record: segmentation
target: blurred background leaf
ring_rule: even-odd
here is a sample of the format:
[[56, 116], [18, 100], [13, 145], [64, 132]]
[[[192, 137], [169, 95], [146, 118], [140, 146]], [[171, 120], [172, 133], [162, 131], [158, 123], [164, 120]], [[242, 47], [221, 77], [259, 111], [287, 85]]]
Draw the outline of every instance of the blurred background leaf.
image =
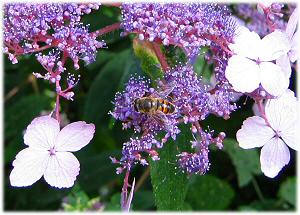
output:
[[236, 169], [238, 180], [239, 186], [242, 187], [246, 185], [250, 182], [254, 175], [258, 175], [261, 174], [259, 157], [257, 151], [254, 149], [245, 150], [239, 147], [238, 143], [236, 140], [227, 138], [224, 142], [224, 149], [229, 155]]
[[203, 176], [194, 176], [189, 186], [188, 192], [186, 196], [187, 197], [186, 201], [189, 202], [194, 210], [204, 210], [202, 211], [211, 210], [216, 211], [223, 210], [229, 207], [234, 196], [234, 191], [230, 185], [225, 181], [218, 178], [212, 175], [205, 175]]
[[296, 189], [297, 191], [296, 182], [296, 177], [290, 177], [284, 181], [281, 185], [279, 189], [278, 197], [286, 201], [291, 204], [291, 205], [296, 206]]

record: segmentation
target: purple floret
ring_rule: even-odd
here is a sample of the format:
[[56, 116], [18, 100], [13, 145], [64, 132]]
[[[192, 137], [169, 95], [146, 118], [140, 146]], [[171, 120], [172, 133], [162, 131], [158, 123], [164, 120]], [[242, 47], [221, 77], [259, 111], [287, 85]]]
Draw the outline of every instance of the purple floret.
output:
[[208, 46], [213, 42], [225, 44], [232, 41], [235, 31], [235, 22], [231, 19], [229, 9], [225, 6], [216, 4], [186, 3], [134, 3], [130, 4], [122, 4], [122, 27], [126, 34], [131, 33], [135, 33], [139, 34], [139, 39], [158, 42], [166, 46], [170, 44], [181, 47], [185, 50], [187, 55], [192, 61], [199, 54], [201, 47]]
[[15, 3], [13, 4], [5, 4], [4, 9], [4, 48], [9, 55], [10, 60], [15, 64], [17, 61], [17, 56], [34, 52], [39, 52], [40, 49], [57, 48], [68, 57], [70, 57], [74, 62], [75, 69], [79, 68], [78, 62], [80, 59], [87, 63], [93, 62], [98, 48], [103, 48], [106, 44], [102, 41], [97, 41], [95, 35], [89, 33], [89, 26], [81, 24], [81, 16], [90, 13], [92, 9], [97, 11], [99, 8], [99, 4], [87, 4], [65, 3], [38, 4], [22, 3]]

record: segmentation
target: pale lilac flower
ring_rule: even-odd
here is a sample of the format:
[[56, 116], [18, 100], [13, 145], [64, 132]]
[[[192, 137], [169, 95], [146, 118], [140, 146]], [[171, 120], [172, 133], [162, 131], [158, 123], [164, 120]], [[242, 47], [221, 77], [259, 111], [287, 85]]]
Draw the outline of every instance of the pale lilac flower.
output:
[[67, 188], [73, 186], [80, 169], [80, 164], [76, 157], [71, 153], [79, 150], [88, 144], [93, 137], [95, 130], [95, 126], [92, 124], [87, 124], [83, 121], [74, 122], [68, 125], [61, 130], [58, 121], [48, 116], [42, 116], [34, 119], [28, 127], [24, 135], [24, 142], [28, 147], [19, 152], [13, 162], [13, 169], [10, 175], [10, 182], [12, 186], [20, 187], [32, 185], [43, 176], [46, 182], [53, 187], [62, 188]]
[[290, 48], [287, 54], [283, 55], [278, 59], [276, 60], [276, 64], [280, 66], [285, 72], [288, 77], [291, 75], [291, 66], [290, 62], [292, 63], [296, 62], [299, 58], [298, 47], [299, 49], [299, 41], [298, 43], [299, 37], [299, 30], [296, 30], [299, 18], [299, 9], [295, 8], [289, 19], [285, 32], [284, 32], [287, 38], [287, 39], [290, 43]]
[[290, 48], [290, 44], [285, 35], [280, 30], [267, 35], [262, 40], [256, 32], [250, 32], [247, 28], [240, 26], [238, 35], [234, 39], [235, 43], [229, 45], [230, 49], [235, 53], [230, 59], [229, 57], [228, 65], [225, 72], [226, 77], [236, 91], [244, 93], [250, 93], [252, 92], [261, 86], [265, 91], [274, 96], [280, 96], [288, 88], [289, 82], [289, 77], [287, 77], [281, 67], [272, 62], [273, 61], [286, 54]]
[[263, 117], [257, 116], [250, 117], [243, 122], [242, 128], [238, 131], [236, 136], [240, 147], [247, 149], [258, 147], [262, 147], [260, 158], [262, 172], [267, 176], [273, 178], [278, 174], [283, 167], [289, 163], [290, 157], [290, 153], [288, 148], [286, 145], [295, 150], [299, 150], [299, 144], [297, 141], [297, 130], [299, 127], [299, 116], [297, 110], [298, 106], [298, 102], [292, 91], [287, 90], [286, 93], [277, 99], [270, 100], [266, 103], [265, 110], [266, 121]]

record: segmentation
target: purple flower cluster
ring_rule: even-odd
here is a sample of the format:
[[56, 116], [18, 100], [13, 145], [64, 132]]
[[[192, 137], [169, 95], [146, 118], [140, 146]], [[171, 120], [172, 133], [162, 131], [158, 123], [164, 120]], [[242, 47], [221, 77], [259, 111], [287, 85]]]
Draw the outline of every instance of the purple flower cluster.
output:
[[194, 72], [192, 66], [186, 65], [188, 66], [179, 66], [174, 69], [167, 71], [164, 78], [165, 78], [166, 82], [174, 84], [174, 88], [172, 92], [172, 96], [174, 97], [174, 103], [177, 107], [180, 113], [183, 117], [185, 123], [190, 122], [192, 123], [200, 120], [204, 120], [208, 114], [212, 113], [225, 118], [233, 111], [237, 108], [236, 104], [231, 102], [233, 99], [233, 94], [230, 90], [232, 89], [228, 84], [221, 82], [217, 84], [212, 92], [208, 91], [209, 86], [204, 85]]
[[[133, 128], [136, 133], [140, 133], [142, 137], [132, 138], [130, 141], [123, 144], [122, 156], [121, 160], [113, 159], [114, 163], [118, 163], [123, 166], [117, 169], [118, 174], [127, 168], [129, 171], [133, 164], [140, 163], [143, 165], [147, 165], [145, 158], [141, 156], [141, 152], [147, 152], [155, 161], [159, 156], [155, 149], [162, 147], [169, 137], [175, 140], [180, 131], [177, 127], [179, 123], [191, 124], [191, 130], [195, 139], [192, 143], [192, 147], [195, 152], [183, 152], [178, 155], [178, 163], [180, 168], [184, 171], [188, 173], [204, 174], [209, 168], [208, 152], [209, 153], [208, 145], [215, 144], [222, 149], [222, 142], [225, 136], [225, 133], [220, 133], [218, 137], [214, 138], [212, 132], [204, 132], [198, 122], [205, 119], [210, 113], [224, 117], [228, 115], [236, 108], [236, 104], [231, 104], [231, 98], [229, 94], [221, 88], [217, 89], [212, 93], [206, 90], [208, 87], [202, 84], [201, 80], [197, 76], [190, 65], [185, 66], [179, 66], [166, 72], [163, 78], [157, 81], [157, 86], [155, 89], [149, 87], [150, 82], [141, 77], [136, 78], [132, 77], [127, 83], [125, 91], [117, 93], [114, 102], [115, 108], [110, 114], [116, 119], [122, 121], [124, 129]], [[168, 96], [164, 99], [168, 100], [176, 107], [176, 111], [172, 114], [166, 114], [163, 122], [157, 120], [151, 114], [138, 112], [134, 107], [134, 102], [141, 97], [146, 97], [160, 98], [165, 91], [170, 91]], [[156, 135], [163, 131], [166, 133], [163, 139], [158, 140]]]
[[140, 40], [146, 40], [158, 42], [167, 45], [171, 44], [183, 48], [186, 52], [188, 57], [191, 59], [198, 55], [202, 46], [209, 46], [213, 42], [220, 44], [227, 44], [232, 41], [235, 30], [235, 22], [231, 19], [229, 9], [225, 6], [214, 4], [186, 3], [133, 3], [131, 4], [122, 4], [122, 18], [123, 18], [121, 27], [124, 29], [125, 33], [137, 33]]
[[117, 174], [120, 174], [126, 167], [129, 171], [133, 165], [137, 163], [139, 163], [143, 165], [148, 165], [148, 164], [146, 160], [142, 155], [142, 153], [146, 153], [150, 155], [153, 160], [159, 160], [158, 154], [154, 149], [153, 151], [153, 146], [156, 145], [156, 147], [160, 147], [160, 145], [159, 141], [155, 140], [155, 137], [151, 134], [146, 134], [140, 138], [136, 137], [137, 138], [132, 138], [127, 142], [123, 144], [122, 152], [122, 156], [120, 160], [114, 159], [116, 158], [111, 158], [111, 160], [115, 163], [123, 164], [122, 165], [122, 167], [118, 167], [117, 170]]
[[55, 4], [40, 4], [17, 3], [13, 4], [5, 4], [4, 11], [4, 49], [6, 53], [9, 53], [9, 58], [13, 63], [17, 63], [17, 56], [34, 52], [38, 52], [50, 48], [56, 48], [62, 52], [63, 52], [65, 57], [70, 57], [74, 62], [75, 69], [79, 68], [78, 63], [79, 59], [89, 63], [95, 60], [95, 52], [106, 44], [102, 41], [97, 41], [96, 36], [88, 32], [88, 26], [84, 26], [81, 22], [81, 16], [90, 13], [92, 9], [97, 10], [99, 9], [99, 4], [77, 4], [73, 3]]
[[194, 134], [194, 141], [191, 141], [192, 144], [192, 148], [195, 148], [195, 153], [183, 152], [181, 154], [177, 155], [179, 157], [178, 162], [179, 165], [183, 172], [185, 172], [188, 174], [198, 174], [202, 175], [204, 174], [209, 170], [210, 164], [208, 156], [209, 154], [209, 145], [214, 144], [220, 149], [224, 148], [222, 143], [225, 137], [226, 136], [224, 132], [219, 133], [218, 137], [213, 138], [213, 131], [209, 131], [209, 132], [204, 131], [200, 128], [198, 123], [195, 123], [192, 127], [192, 131]]
[[[284, 11], [284, 4], [280, 3], [272, 3], [269, 7], [261, 5], [257, 7], [257, 4], [237, 4], [235, 7], [238, 16], [244, 20], [248, 20], [245, 24], [249, 29], [250, 31], [254, 31], [262, 37], [272, 32], [274, 28], [278, 29], [285, 30], [287, 22], [284, 18], [284, 14], [288, 15], [289, 11]], [[296, 7], [292, 4], [288, 4], [288, 9]]]
[[206, 173], [209, 169], [210, 165], [208, 158], [208, 149], [207, 151], [203, 150], [205, 153], [202, 154], [201, 152], [197, 153], [190, 153], [184, 152], [178, 155], [179, 159], [178, 160], [179, 165], [182, 170], [183, 171], [189, 174], [198, 174], [202, 175]]

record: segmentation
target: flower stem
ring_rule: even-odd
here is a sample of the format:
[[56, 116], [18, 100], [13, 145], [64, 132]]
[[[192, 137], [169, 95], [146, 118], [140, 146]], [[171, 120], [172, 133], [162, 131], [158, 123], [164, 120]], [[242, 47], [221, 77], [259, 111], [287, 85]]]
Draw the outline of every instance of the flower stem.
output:
[[120, 8], [122, 4], [123, 3], [113, 2], [111, 3], [102, 3], [102, 5], [116, 7]]
[[260, 200], [263, 202], [265, 201], [265, 199], [261, 191], [255, 178], [253, 176], [252, 181], [252, 183], [255, 190]]
[[159, 45], [156, 43], [152, 43], [153, 49], [161, 65], [163, 70], [166, 71], [168, 71], [170, 68], [164, 55], [161, 50]]
[[150, 168], [149, 165], [143, 174], [138, 181], [135, 188], [135, 192], [141, 187], [144, 182], [148, 177], [150, 173]]
[[107, 33], [111, 32], [120, 28], [120, 22], [118, 22], [100, 29], [95, 31], [91, 33], [93, 37], [94, 36], [98, 37], [100, 36]]
[[130, 172], [127, 169], [125, 176], [122, 189], [121, 198], [121, 207], [123, 208], [126, 204], [127, 197], [128, 191], [127, 192], [128, 188], [128, 180]]
[[265, 121], [268, 126], [272, 128], [269, 122], [268, 121], [267, 117], [266, 116], [262, 102], [262, 100], [256, 100], [256, 104], [258, 105], [258, 109], [261, 115], [261, 116]]
[[60, 102], [60, 97], [59, 93], [57, 93], [56, 98], [55, 113], [56, 119], [58, 122], [59, 124], [60, 122], [60, 116], [59, 112]]

